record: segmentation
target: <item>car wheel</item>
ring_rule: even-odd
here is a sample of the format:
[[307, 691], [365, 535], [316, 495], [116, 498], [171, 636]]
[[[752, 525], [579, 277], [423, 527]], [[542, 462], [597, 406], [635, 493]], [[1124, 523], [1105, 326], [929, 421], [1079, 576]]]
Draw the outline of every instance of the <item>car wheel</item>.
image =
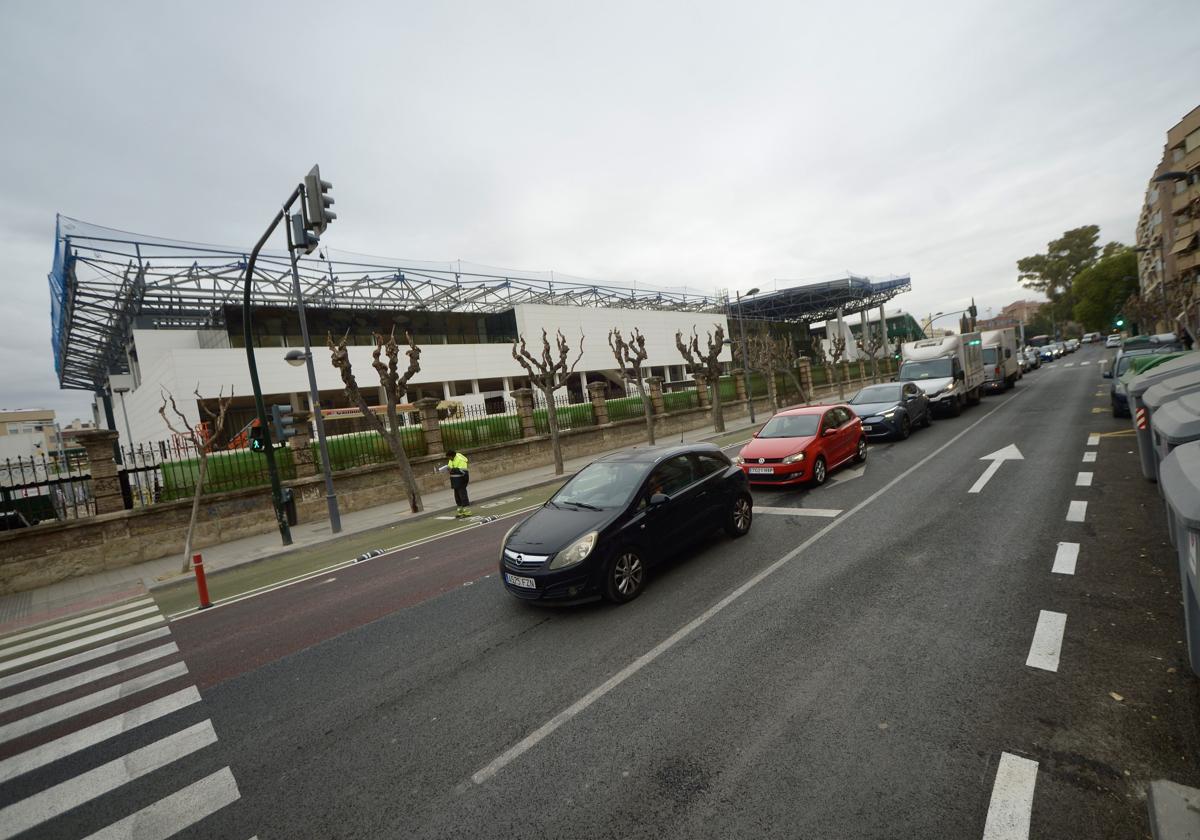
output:
[[961, 415], [962, 411], [962, 402], [960, 396], [956, 396], [951, 399], [950, 412], [951, 416], [957, 417]]
[[898, 438], [901, 440], [907, 439], [911, 433], [911, 423], [907, 415], [902, 417], [898, 434]]
[[865, 437], [860, 437], [856, 447], [856, 451], [854, 459], [856, 463], [864, 463], [867, 457], [867, 442]]
[[929, 428], [932, 423], [932, 408], [927, 407], [920, 424], [924, 428]]
[[626, 603], [637, 597], [642, 591], [645, 585], [646, 571], [645, 565], [637, 551], [629, 548], [620, 551], [609, 564], [604, 590], [605, 598], [614, 603]]
[[823, 456], [818, 456], [813, 466], [813, 472], [811, 482], [812, 486], [819, 486], [824, 484], [827, 478], [827, 468], [825, 460]]
[[746, 495], [738, 495], [734, 500], [725, 524], [724, 529], [728, 535], [735, 538], [743, 536], [749, 532], [752, 524], [753, 517], [752, 502], [750, 497]]

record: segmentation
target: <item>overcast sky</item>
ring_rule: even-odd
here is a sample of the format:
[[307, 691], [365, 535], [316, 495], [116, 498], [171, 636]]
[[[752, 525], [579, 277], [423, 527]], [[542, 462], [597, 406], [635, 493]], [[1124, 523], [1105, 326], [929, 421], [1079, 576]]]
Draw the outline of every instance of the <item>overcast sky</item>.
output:
[[914, 290], [895, 302], [916, 314], [961, 307], [974, 295], [983, 313], [1024, 296], [1013, 265], [1068, 227], [1098, 223], [1104, 238], [1131, 242], [1144, 191], [1171, 125], [1200, 102], [1196, 0], [813, 3], [571, 3], [76, 3], [0, 0], [0, 287], [4, 301], [0, 406], [54, 407], [63, 421], [87, 415], [88, 395], [58, 390], [51, 357], [48, 285], [56, 212], [132, 232], [249, 247], [283, 198], [314, 161], [334, 184], [339, 218], [323, 238], [333, 248], [417, 260], [463, 260], [513, 268], [556, 271], [599, 280], [711, 289], [760, 287], [775, 280], [827, 279], [848, 271], [875, 276], [911, 273]]

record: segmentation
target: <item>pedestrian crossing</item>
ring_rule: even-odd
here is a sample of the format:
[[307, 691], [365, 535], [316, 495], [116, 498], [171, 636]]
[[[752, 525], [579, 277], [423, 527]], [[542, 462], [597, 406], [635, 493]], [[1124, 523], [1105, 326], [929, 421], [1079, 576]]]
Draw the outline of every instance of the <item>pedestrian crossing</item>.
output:
[[164, 618], [151, 598], [144, 597], [0, 637], [0, 840], [16, 837], [163, 840], [185, 831], [190, 836], [213, 836], [203, 822], [241, 797], [232, 769], [219, 763], [211, 748], [219, 739]]

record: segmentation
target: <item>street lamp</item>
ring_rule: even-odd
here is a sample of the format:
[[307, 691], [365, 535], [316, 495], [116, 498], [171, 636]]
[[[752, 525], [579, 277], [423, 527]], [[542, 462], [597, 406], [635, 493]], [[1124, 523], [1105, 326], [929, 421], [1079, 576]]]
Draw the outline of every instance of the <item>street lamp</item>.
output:
[[[125, 400], [125, 394], [132, 390], [128, 387], [115, 387], [111, 390], [120, 396], [121, 409], [124, 421], [130, 456], [133, 457], [133, 443]], [[130, 470], [130, 467], [136, 467], [136, 463], [126, 465], [127, 471], [133, 471], [134, 484], [137, 490], [138, 500], [139, 505], [143, 502], [140, 475], [136, 470]]]
[[[754, 397], [749, 376], [750, 367], [744, 325], [744, 317], [740, 305], [741, 293], [735, 290], [735, 295], [738, 307], [738, 318], [741, 349], [743, 357], [743, 379], [744, 387], [748, 395], [749, 415], [752, 424], [756, 424], [756, 419], [754, 407]], [[760, 289], [755, 287], [746, 292], [746, 296], [750, 297], [759, 293]], [[726, 294], [727, 311], [730, 305]]]
[[302, 335], [305, 345], [305, 349], [291, 349], [284, 356], [285, 362], [295, 367], [307, 365], [310, 394], [310, 403], [317, 432], [319, 453], [321, 460], [326, 493], [326, 498], [332, 533], [339, 533], [341, 529], [340, 513], [334, 489], [331, 468], [315, 371], [303, 307], [303, 300], [299, 290], [298, 279], [294, 274], [294, 290], [296, 294]]

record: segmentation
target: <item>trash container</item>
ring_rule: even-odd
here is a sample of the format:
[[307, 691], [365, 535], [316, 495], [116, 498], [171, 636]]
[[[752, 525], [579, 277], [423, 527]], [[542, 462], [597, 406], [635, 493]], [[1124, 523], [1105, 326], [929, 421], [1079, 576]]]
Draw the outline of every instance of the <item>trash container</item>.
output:
[[1190, 664], [1193, 672], [1200, 674], [1200, 603], [1197, 580], [1197, 557], [1200, 550], [1200, 442], [1191, 442], [1175, 447], [1160, 466], [1159, 480], [1167, 505], [1167, 516], [1178, 536], [1175, 542], [1178, 557]]
[[289, 526], [296, 526], [298, 521], [294, 492], [292, 488], [284, 486], [281, 490], [281, 496], [287, 521]]
[[[1161, 485], [1161, 473], [1164, 461], [1175, 448], [1200, 439], [1200, 391], [1185, 394], [1163, 404], [1154, 412], [1151, 425], [1153, 433], [1157, 459], [1156, 468], [1160, 485], [1160, 493], [1166, 498], [1166, 488]], [[1173, 545], [1179, 546], [1173, 518], [1168, 515], [1168, 532]]]
[[1144, 394], [1153, 386], [1167, 379], [1192, 371], [1200, 371], [1200, 352], [1189, 352], [1171, 358], [1133, 377], [1127, 387], [1128, 405], [1138, 445], [1143, 475], [1148, 480], [1155, 480], [1153, 441], [1149, 428], [1149, 411], [1139, 413], [1145, 406]]

